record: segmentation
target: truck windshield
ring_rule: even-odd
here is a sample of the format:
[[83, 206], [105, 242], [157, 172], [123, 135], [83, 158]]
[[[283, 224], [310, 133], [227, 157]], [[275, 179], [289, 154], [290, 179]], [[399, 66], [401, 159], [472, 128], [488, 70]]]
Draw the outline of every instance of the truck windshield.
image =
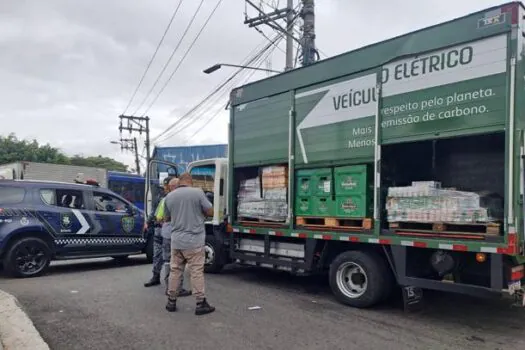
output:
[[15, 187], [10, 187], [0, 186], [0, 205], [11, 204], [17, 204], [23, 202], [25, 195], [25, 191], [23, 188]]

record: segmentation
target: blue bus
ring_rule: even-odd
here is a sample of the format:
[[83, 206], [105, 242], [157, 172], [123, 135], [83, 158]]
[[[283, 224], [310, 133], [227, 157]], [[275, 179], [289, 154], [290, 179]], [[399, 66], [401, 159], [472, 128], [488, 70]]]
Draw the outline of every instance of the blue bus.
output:
[[[145, 190], [145, 178], [140, 175], [114, 171], [108, 171], [108, 188], [112, 191], [118, 194], [132, 203], [141, 210], [144, 210]], [[152, 186], [158, 186], [158, 180], [152, 180]]]

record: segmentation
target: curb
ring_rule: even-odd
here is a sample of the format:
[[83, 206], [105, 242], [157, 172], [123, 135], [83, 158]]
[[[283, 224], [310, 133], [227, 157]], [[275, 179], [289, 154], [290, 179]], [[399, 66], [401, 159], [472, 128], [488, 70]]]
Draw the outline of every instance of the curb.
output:
[[0, 291], [0, 350], [22, 350], [26, 349], [37, 350], [49, 350], [49, 347], [34, 326], [33, 323], [24, 311], [15, 297], [1, 290]]

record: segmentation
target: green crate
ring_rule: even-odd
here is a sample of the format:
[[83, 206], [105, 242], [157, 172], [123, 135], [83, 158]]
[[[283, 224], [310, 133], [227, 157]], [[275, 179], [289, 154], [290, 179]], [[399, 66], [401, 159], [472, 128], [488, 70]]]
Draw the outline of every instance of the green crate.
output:
[[372, 210], [371, 197], [366, 195], [351, 195], [347, 196], [340, 196], [336, 197], [336, 216], [340, 218], [364, 218], [368, 217]]
[[312, 195], [314, 191], [315, 181], [315, 170], [311, 170], [301, 170], [297, 171], [296, 179], [297, 193], [296, 191], [297, 196], [308, 196]]
[[335, 201], [330, 197], [313, 197], [313, 216], [320, 217], [334, 217], [335, 215]]
[[347, 195], [368, 194], [370, 190], [371, 182], [369, 170], [371, 169], [366, 165], [357, 165], [353, 166], [348, 166], [335, 168], [334, 175], [335, 173], [335, 192], [336, 196]]
[[312, 197], [297, 197], [295, 203], [295, 215], [298, 216], [314, 216], [313, 205]]
[[319, 196], [331, 196], [333, 193], [333, 186], [332, 169], [328, 168], [324, 168], [320, 169], [316, 169], [314, 176], [314, 182], [315, 186], [314, 195]]

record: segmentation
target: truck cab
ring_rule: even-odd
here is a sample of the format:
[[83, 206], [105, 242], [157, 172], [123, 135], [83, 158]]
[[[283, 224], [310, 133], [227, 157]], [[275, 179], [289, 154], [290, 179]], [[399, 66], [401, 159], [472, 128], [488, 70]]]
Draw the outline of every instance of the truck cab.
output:
[[228, 183], [227, 179], [228, 169], [228, 162], [227, 158], [215, 158], [211, 159], [201, 160], [193, 162], [188, 165], [188, 171], [192, 176], [194, 184], [194, 187], [200, 187], [212, 200], [214, 208], [214, 216], [208, 220], [206, 224], [218, 226], [223, 222], [225, 216], [228, 212], [227, 203]]

